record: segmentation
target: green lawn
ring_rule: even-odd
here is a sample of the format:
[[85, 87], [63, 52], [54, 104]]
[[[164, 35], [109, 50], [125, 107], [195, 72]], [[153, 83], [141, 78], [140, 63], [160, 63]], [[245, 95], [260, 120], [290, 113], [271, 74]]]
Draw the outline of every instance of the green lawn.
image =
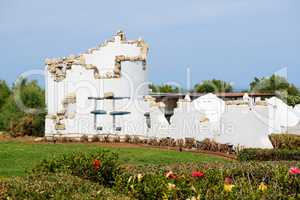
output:
[[67, 153], [83, 151], [91, 151], [99, 149], [107, 149], [119, 153], [120, 161], [124, 164], [141, 165], [148, 164], [165, 164], [182, 163], [205, 162], [226, 162], [227, 160], [219, 157], [196, 153], [184, 152], [180, 152], [169, 150], [163, 150], [151, 148], [133, 148], [101, 147], [100, 145], [90, 144], [50, 144], [34, 144], [12, 141], [7, 142], [0, 142], [0, 177], [15, 176], [20, 176], [25, 174], [25, 170], [31, 168], [43, 159]]

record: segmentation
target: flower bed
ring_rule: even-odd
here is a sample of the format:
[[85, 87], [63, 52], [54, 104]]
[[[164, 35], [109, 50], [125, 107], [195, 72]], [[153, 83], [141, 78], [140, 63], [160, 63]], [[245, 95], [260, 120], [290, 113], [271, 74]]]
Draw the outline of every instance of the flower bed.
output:
[[32, 171], [36, 173], [68, 173], [110, 187], [119, 193], [135, 199], [245, 199], [277, 199], [288, 198], [295, 199], [300, 198], [300, 176], [299, 163], [293, 162], [268, 162], [264, 163], [260, 162], [248, 162], [238, 163], [236, 162], [224, 164], [219, 163], [211, 164], [199, 164], [164, 166], [154, 166], [132, 167], [120, 166], [117, 160], [117, 156], [108, 152], [99, 152], [90, 154], [75, 154], [58, 159], [49, 160], [42, 163]]

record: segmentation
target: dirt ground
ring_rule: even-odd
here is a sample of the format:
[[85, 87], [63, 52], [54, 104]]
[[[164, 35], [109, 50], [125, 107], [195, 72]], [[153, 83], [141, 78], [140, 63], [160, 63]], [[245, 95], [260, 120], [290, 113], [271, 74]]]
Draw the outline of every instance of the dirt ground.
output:
[[0, 141], [17, 141], [28, 142], [32, 141], [30, 142], [34, 142], [35, 137], [28, 136], [20, 137], [12, 137], [6, 134], [2, 133], [0, 133]]
[[[94, 145], [98, 145], [102, 147], [126, 148], [154, 148], [168, 151], [169, 150], [175, 151], [179, 151], [179, 147], [158, 146], [153, 146], [145, 144], [122, 143], [111, 143], [91, 142], [68, 142], [62, 144], [79, 144]], [[35, 141], [36, 137], [27, 136], [21, 137], [12, 137], [6, 134], [1, 134], [0, 132], [0, 142], [3, 141], [17, 141], [27, 143], [53, 143], [51, 142], [44, 142]], [[235, 155], [218, 152], [204, 151], [193, 149], [182, 149], [183, 151], [197, 153], [219, 156], [228, 159], [233, 160], [237, 159]], [[55, 143], [59, 144], [61, 143], [57, 142]]]

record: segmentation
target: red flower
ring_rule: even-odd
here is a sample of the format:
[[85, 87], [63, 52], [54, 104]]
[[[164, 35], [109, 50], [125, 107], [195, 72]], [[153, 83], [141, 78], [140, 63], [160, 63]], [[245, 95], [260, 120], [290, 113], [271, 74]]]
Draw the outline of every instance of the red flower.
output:
[[291, 167], [289, 171], [290, 174], [295, 175], [299, 175], [300, 173], [300, 169], [296, 167]]
[[225, 182], [224, 180], [225, 184], [232, 184], [233, 182], [232, 177], [225, 177]]
[[99, 170], [99, 169], [101, 165], [101, 164], [100, 160], [95, 159], [93, 162], [93, 166], [95, 170]]
[[176, 179], [176, 175], [171, 171], [170, 171], [166, 173], [165, 176], [166, 177], [170, 179]]
[[203, 177], [204, 175], [204, 173], [199, 171], [194, 171], [196, 172], [192, 172], [192, 177]]

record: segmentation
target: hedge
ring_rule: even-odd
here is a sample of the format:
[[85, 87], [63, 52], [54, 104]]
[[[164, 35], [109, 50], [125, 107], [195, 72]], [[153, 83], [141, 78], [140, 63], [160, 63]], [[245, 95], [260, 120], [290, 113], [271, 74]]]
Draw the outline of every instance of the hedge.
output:
[[272, 144], [275, 149], [300, 149], [300, 135], [290, 134], [272, 134], [268, 136]]
[[277, 161], [284, 160], [289, 161], [296, 160], [300, 160], [300, 150], [277, 149], [262, 149], [250, 148], [246, 148], [248, 149], [243, 149], [238, 153], [237, 157], [239, 161], [265, 161]]

